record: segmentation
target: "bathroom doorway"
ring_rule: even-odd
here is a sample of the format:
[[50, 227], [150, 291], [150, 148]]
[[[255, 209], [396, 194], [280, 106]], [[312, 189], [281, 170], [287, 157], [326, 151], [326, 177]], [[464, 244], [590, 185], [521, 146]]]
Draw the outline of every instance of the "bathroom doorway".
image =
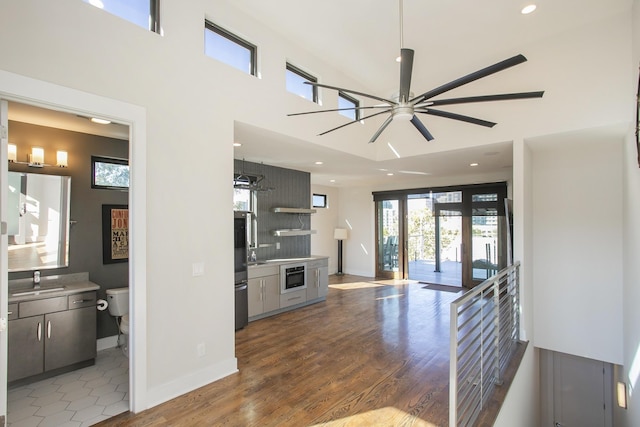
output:
[[[0, 184], [4, 187], [7, 179], [7, 135], [6, 128], [8, 117], [8, 101], [22, 103], [47, 109], [85, 116], [96, 116], [108, 117], [129, 127], [129, 157], [131, 168], [135, 167], [137, 173], [132, 176], [128, 202], [130, 210], [129, 225], [129, 242], [136, 242], [135, 249], [129, 252], [129, 265], [136, 261], [138, 266], [135, 270], [129, 267], [127, 273], [130, 287], [135, 289], [130, 301], [131, 311], [130, 356], [127, 363], [129, 371], [129, 406], [132, 411], [139, 411], [146, 408], [145, 396], [146, 378], [142, 365], [146, 359], [146, 330], [135, 322], [138, 313], [144, 317], [144, 302], [146, 298], [146, 240], [144, 227], [135, 225], [144, 223], [145, 197], [143, 190], [146, 186], [146, 139], [145, 135], [146, 123], [146, 114], [142, 108], [110, 99], [0, 71], [0, 97], [3, 107], [0, 116], [3, 120], [2, 148]], [[3, 243], [1, 248], [0, 277], [0, 317], [5, 320], [8, 316], [8, 287], [7, 242], [6, 234], [2, 234]], [[0, 417], [7, 415], [7, 389], [6, 385], [7, 347], [7, 335], [5, 330], [0, 335], [0, 362], [3, 367], [0, 379], [5, 385], [0, 387]], [[5, 222], [6, 192], [2, 192], [2, 218]], [[142, 189], [135, 193], [134, 188]]]

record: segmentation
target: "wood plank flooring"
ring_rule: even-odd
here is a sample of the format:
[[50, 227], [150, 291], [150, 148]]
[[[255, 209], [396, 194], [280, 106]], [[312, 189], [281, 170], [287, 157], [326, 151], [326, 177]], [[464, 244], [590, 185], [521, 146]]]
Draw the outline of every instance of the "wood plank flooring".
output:
[[245, 329], [236, 332], [236, 353], [240, 372], [138, 414], [125, 413], [99, 424], [103, 426], [346, 426], [373, 425], [431, 427], [448, 425], [449, 335], [449, 305], [460, 293], [426, 289], [421, 283], [403, 281], [381, 280], [346, 275], [330, 277], [330, 287], [327, 301], [250, 323]]

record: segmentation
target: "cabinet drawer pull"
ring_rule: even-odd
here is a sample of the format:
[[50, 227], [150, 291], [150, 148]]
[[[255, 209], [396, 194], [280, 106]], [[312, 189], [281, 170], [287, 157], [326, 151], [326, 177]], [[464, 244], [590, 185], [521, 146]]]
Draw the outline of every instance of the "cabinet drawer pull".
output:
[[13, 314], [12, 310], [11, 312], [10, 310], [8, 313], [9, 316]]
[[292, 301], [297, 299], [301, 299], [303, 297], [299, 296], [296, 296], [298, 297], [292, 297], [288, 299], [288, 301]]
[[89, 302], [93, 302], [93, 299], [80, 299], [82, 300], [77, 300], [73, 301], [73, 304], [76, 304]]
[[51, 321], [48, 321], [47, 324], [47, 338], [50, 339], [51, 337]]
[[38, 341], [41, 341], [42, 330], [42, 326], [41, 322], [38, 322], [37, 329], [37, 337]]

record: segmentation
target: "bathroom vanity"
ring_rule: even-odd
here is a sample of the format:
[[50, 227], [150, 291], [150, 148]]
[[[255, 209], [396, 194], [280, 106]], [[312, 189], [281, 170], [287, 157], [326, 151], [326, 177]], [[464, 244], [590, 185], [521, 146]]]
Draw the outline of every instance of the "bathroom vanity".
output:
[[46, 276], [41, 283], [40, 289], [34, 289], [32, 279], [20, 279], [9, 282], [9, 293], [8, 310], [9, 314], [8, 341], [8, 381], [11, 386], [25, 380], [31, 381], [94, 364], [96, 354], [96, 292], [100, 286], [88, 280], [88, 272], [59, 276]]

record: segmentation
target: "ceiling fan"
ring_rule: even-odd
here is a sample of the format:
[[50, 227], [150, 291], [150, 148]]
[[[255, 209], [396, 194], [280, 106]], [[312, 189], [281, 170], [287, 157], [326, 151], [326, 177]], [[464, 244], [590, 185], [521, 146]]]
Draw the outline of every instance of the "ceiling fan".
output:
[[[497, 123], [468, 116], [432, 108], [440, 106], [468, 103], [536, 98], [543, 97], [544, 91], [525, 92], [442, 99], [431, 99], [437, 96], [466, 84], [522, 63], [528, 60], [520, 54], [469, 74], [416, 96], [410, 92], [414, 53], [413, 49], [401, 48], [400, 63], [400, 81], [398, 93], [391, 99], [381, 97], [349, 89], [306, 81], [304, 83], [314, 86], [362, 96], [380, 101], [384, 104], [361, 107], [342, 108], [287, 114], [293, 116], [329, 112], [352, 110], [382, 109], [382, 111], [354, 120], [318, 134], [323, 135], [360, 121], [384, 114], [390, 114], [370, 139], [369, 143], [373, 143], [393, 120], [399, 120], [410, 121], [423, 136], [428, 141], [434, 140], [433, 136], [416, 114], [424, 114], [451, 119], [491, 128]], [[400, 0], [400, 11], [401, 43], [402, 47], [402, 0]]]
[[441, 94], [471, 82], [519, 64], [525, 62], [526, 58], [520, 54], [507, 59], [457, 79], [414, 97], [410, 92], [410, 87], [414, 53], [413, 49], [401, 48], [400, 87], [396, 98], [389, 99], [349, 89], [312, 82], [304, 82], [307, 84], [362, 96], [383, 102], [383, 104], [362, 107], [342, 108], [287, 114], [293, 116], [318, 113], [351, 110], [382, 109], [382, 111], [360, 118], [318, 134], [323, 135], [360, 121], [384, 114], [390, 114], [370, 139], [369, 143], [373, 143], [393, 120], [401, 120], [410, 121], [423, 136], [429, 141], [434, 140], [433, 136], [416, 114], [432, 115], [492, 128], [496, 123], [464, 115], [432, 108], [440, 106], [468, 103], [538, 98], [543, 97], [544, 91], [525, 92], [442, 99], [431, 99]]

